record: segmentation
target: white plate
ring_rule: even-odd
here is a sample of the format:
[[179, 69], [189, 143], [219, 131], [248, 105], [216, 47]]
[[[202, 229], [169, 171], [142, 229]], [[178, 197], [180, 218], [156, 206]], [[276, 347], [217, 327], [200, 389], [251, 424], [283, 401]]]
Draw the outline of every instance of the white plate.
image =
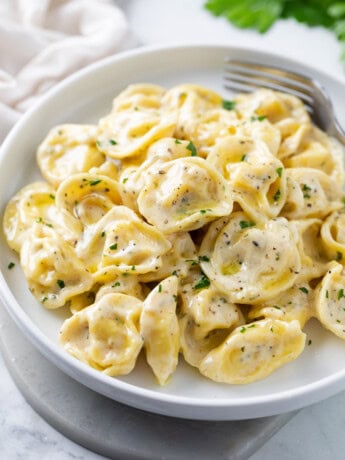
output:
[[[16, 256], [8, 249], [2, 233], [0, 243], [1, 262], [0, 289], [1, 299], [11, 315], [24, 333], [43, 354], [65, 372], [88, 387], [115, 400], [149, 411], [178, 417], [214, 420], [230, 420], [259, 417], [281, 413], [302, 407], [330, 396], [345, 388], [345, 343], [333, 336], [313, 321], [308, 324], [306, 330], [312, 342], [297, 360], [284, 366], [263, 381], [244, 386], [232, 386], [215, 383], [202, 377], [197, 371], [181, 362], [170, 384], [162, 388], [157, 386], [148, 367], [141, 358], [136, 368], [128, 377], [112, 378], [101, 374], [66, 354], [57, 344], [58, 332], [66, 311], [47, 311], [37, 303], [30, 293], [18, 263], [14, 269], [8, 270], [8, 262], [16, 260]], [[62, 122], [94, 122], [101, 116], [109, 111], [113, 97], [130, 83], [139, 82], [156, 83], [168, 87], [185, 82], [198, 83], [222, 92], [221, 77], [224, 57], [244, 58], [287, 67], [312, 75], [327, 87], [335, 104], [340, 120], [345, 123], [345, 107], [342, 103], [345, 88], [342, 83], [318, 71], [276, 56], [251, 50], [217, 46], [187, 46], [140, 49], [105, 60], [82, 71], [66, 80], [52, 91], [16, 125], [2, 146], [0, 161], [0, 208], [2, 212], [8, 200], [21, 187], [39, 177], [35, 159], [35, 151], [39, 143], [51, 127]]]

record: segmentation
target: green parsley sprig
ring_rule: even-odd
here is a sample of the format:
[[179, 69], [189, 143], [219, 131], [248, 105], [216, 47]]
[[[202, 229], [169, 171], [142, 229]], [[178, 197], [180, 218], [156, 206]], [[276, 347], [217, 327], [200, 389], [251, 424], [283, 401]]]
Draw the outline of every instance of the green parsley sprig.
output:
[[322, 26], [332, 31], [340, 42], [342, 48], [341, 59], [345, 64], [345, 4], [343, 1], [325, 0], [243, 0], [208, 0], [205, 4], [206, 9], [216, 16], [223, 16], [237, 27], [245, 29], [254, 29], [261, 33], [267, 32], [276, 21], [280, 19], [287, 19], [292, 18], [311, 27], [318, 26]]

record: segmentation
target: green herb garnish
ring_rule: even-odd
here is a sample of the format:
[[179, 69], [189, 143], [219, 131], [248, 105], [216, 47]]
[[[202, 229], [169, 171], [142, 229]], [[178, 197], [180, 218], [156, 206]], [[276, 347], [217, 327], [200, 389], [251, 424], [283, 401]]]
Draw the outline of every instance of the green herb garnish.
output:
[[279, 201], [279, 200], [281, 196], [281, 192], [279, 188], [274, 195], [273, 198], [274, 202]]
[[234, 110], [236, 107], [236, 102], [232, 100], [224, 100], [223, 98], [222, 103], [222, 107], [226, 110]]
[[116, 250], [118, 246], [117, 243], [115, 243], [109, 246], [110, 251], [111, 250]]
[[202, 275], [199, 281], [195, 284], [193, 288], [196, 290], [202, 289], [206, 288], [210, 286], [210, 281], [206, 275], [202, 272]]
[[306, 287], [303, 287], [299, 288], [300, 291], [306, 294], [308, 294], [309, 291], [308, 290]]
[[249, 228], [254, 226], [257, 225], [253, 222], [247, 221], [243, 221], [243, 220], [239, 222], [241, 229]]
[[57, 280], [57, 284], [62, 290], [65, 286], [65, 282], [62, 280]]
[[192, 142], [190, 141], [188, 145], [185, 147], [191, 152], [191, 156], [197, 156], [197, 152], [196, 148]]
[[98, 184], [103, 180], [99, 179], [95, 179], [97, 180], [93, 180], [89, 182], [90, 187], [91, 186], [94, 186]]
[[283, 167], [280, 167], [276, 169], [276, 171], [279, 177], [281, 178], [282, 177]]
[[15, 267], [15, 263], [11, 262], [8, 264], [8, 269], [10, 270], [14, 268]]

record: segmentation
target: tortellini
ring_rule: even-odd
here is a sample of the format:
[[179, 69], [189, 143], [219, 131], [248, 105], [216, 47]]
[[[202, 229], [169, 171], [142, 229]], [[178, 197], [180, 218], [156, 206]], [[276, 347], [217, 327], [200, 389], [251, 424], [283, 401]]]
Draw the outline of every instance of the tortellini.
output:
[[53, 227], [53, 221], [55, 225], [58, 219], [57, 212], [55, 205], [55, 189], [45, 182], [35, 182], [21, 189], [9, 202], [6, 208], [3, 219], [3, 226], [8, 245], [14, 250], [19, 252], [22, 245], [35, 222], [40, 222], [50, 227]]
[[343, 147], [314, 125], [302, 101], [290, 95], [264, 89], [226, 99], [211, 89], [192, 84], [181, 84], [170, 89], [152, 84], [139, 83], [130, 85], [114, 98], [111, 111], [94, 124], [62, 124], [51, 129], [38, 148], [37, 161], [45, 181], [34, 182], [19, 190], [8, 203], [3, 216], [3, 230], [10, 248], [17, 252], [30, 290], [42, 307], [71, 313], [60, 329], [60, 344], [71, 355], [88, 365], [111, 376], [124, 375], [133, 371], [138, 359], [146, 359], [159, 386], [168, 384], [179, 367], [180, 355], [205, 378], [228, 384], [248, 384], [267, 377], [278, 368], [295, 359], [303, 352], [307, 335], [302, 331], [309, 319], [315, 318], [331, 333], [345, 340], [345, 213]]
[[146, 358], [154, 373], [158, 381], [161, 385], [165, 384], [169, 378], [174, 372], [177, 365], [180, 345], [178, 319], [176, 313], [176, 308], [178, 288], [178, 281], [176, 276], [172, 276], [165, 279], [148, 295], [143, 304], [143, 310], [140, 319], [140, 334], [144, 341], [144, 346], [146, 350]]
[[259, 225], [252, 221], [242, 212], [236, 212], [226, 219], [221, 219], [212, 224], [202, 243], [200, 251], [209, 259], [200, 263], [205, 273], [219, 288], [228, 292], [232, 301], [244, 304], [254, 304], [271, 298], [277, 294], [291, 287], [294, 283], [301, 266], [299, 253], [296, 245], [297, 241], [296, 231], [285, 218], [278, 218]]
[[202, 374], [215, 381], [233, 384], [239, 384], [250, 383], [263, 378], [284, 364], [297, 358], [304, 349], [306, 336], [301, 330], [298, 321], [286, 322], [278, 320], [268, 319], [258, 321], [235, 329], [223, 343], [206, 355], [199, 367]]
[[136, 298], [125, 294], [115, 293], [106, 295], [94, 304], [80, 311], [64, 322], [60, 334], [60, 343], [69, 353], [93, 367], [109, 375], [124, 375], [130, 373], [134, 367], [139, 353], [143, 345], [143, 340], [139, 332], [139, 320], [142, 307], [142, 302]]
[[97, 148], [96, 142], [97, 126], [87, 125], [68, 124], [70, 125], [61, 125], [52, 129], [38, 148], [37, 159], [40, 170], [44, 178], [54, 186], [58, 186], [66, 177], [77, 173], [88, 172], [92, 167], [99, 166], [104, 162], [105, 157]]
[[29, 284], [30, 290], [37, 299], [47, 308], [53, 309], [65, 305], [68, 300], [74, 296], [90, 290], [93, 284], [92, 277], [81, 260], [76, 257], [72, 248], [53, 230], [46, 226], [41, 224], [34, 224], [32, 231], [25, 240], [21, 248], [20, 254], [22, 267]]
[[152, 224], [165, 233], [172, 233], [182, 231], [188, 231], [197, 229], [220, 216], [231, 214], [232, 206], [232, 201], [229, 188], [223, 177], [204, 160], [199, 158], [181, 158], [152, 167], [147, 172], [148, 176], [146, 184], [138, 196], [138, 204], [140, 213]]
[[316, 316], [324, 327], [332, 332], [340, 338], [345, 339], [345, 275], [343, 265], [333, 261], [327, 273], [318, 287], [315, 296], [315, 300]]
[[264, 142], [247, 137], [235, 136], [237, 137], [227, 137], [217, 144], [208, 157], [208, 161], [218, 169], [227, 180], [233, 193], [234, 201], [238, 202], [241, 207], [252, 219], [259, 220], [276, 217], [281, 210], [285, 202], [286, 196], [286, 179], [283, 164], [275, 157], [270, 152], [269, 148]]

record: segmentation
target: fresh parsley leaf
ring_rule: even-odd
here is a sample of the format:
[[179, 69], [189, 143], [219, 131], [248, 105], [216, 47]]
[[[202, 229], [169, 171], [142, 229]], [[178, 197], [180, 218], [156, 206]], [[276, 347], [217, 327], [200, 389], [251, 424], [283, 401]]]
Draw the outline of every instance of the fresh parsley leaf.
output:
[[103, 180], [100, 179], [95, 179], [97, 180], [93, 180], [89, 182], [90, 186], [94, 186], [98, 184]]
[[223, 98], [222, 103], [222, 107], [226, 110], [230, 110], [228, 111], [234, 110], [236, 106], [236, 102], [232, 100], [224, 100]]
[[274, 195], [273, 198], [274, 202], [280, 201], [279, 200], [281, 196], [281, 192], [279, 188]]
[[190, 141], [188, 145], [186, 147], [190, 152], [191, 150], [191, 156], [197, 156], [197, 151], [193, 143]]
[[58, 287], [59, 286], [62, 290], [65, 286], [65, 282], [62, 280], [57, 280]]
[[193, 286], [194, 290], [197, 290], [206, 288], [210, 286], [210, 281], [206, 275], [202, 272], [202, 275], [198, 282]]
[[239, 222], [241, 229], [249, 228], [255, 226], [255, 223], [253, 222], [247, 221], [243, 221], [243, 220]]
[[262, 33], [266, 32], [281, 15], [283, 11], [284, 0], [241, 0], [240, 2], [237, 0], [208, 0], [205, 7], [216, 16], [222, 15], [238, 27], [243, 28], [253, 28]]
[[322, 26], [331, 30], [342, 44], [341, 60], [345, 61], [345, 2], [333, 0], [307, 0], [303, 1], [297, 0], [207, 0], [204, 7], [211, 13], [216, 16], [222, 16], [237, 27], [245, 29], [254, 29], [261, 33], [265, 33], [278, 19], [288, 19], [292, 18], [299, 22], [311, 27], [318, 26]]

